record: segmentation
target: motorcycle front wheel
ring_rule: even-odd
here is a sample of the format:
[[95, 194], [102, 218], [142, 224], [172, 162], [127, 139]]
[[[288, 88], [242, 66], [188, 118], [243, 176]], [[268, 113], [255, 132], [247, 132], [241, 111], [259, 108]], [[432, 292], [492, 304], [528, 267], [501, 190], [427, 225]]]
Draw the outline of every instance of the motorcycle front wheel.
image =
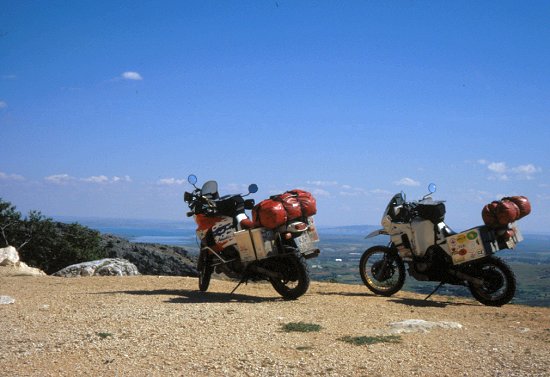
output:
[[363, 254], [360, 261], [360, 272], [361, 278], [364, 283], [373, 293], [385, 296], [391, 296], [401, 289], [405, 280], [405, 266], [400, 256], [390, 248], [381, 246], [375, 246], [366, 250]]
[[482, 285], [477, 285], [471, 282], [468, 283], [470, 291], [476, 300], [485, 305], [490, 306], [501, 306], [511, 301], [515, 294], [516, 288], [516, 279], [514, 273], [506, 263], [499, 258], [493, 256], [473, 265], [467, 272], [470, 275], [483, 281]]
[[197, 263], [197, 268], [199, 276], [199, 290], [203, 292], [207, 291], [210, 282], [213, 269], [211, 265], [208, 251], [206, 249], [202, 249], [199, 256]]
[[286, 300], [294, 300], [306, 293], [309, 287], [310, 281], [309, 273], [306, 260], [301, 254], [297, 253], [296, 254], [284, 257], [272, 258], [269, 262], [269, 269], [280, 274], [281, 278], [270, 278], [269, 280], [276, 291]]

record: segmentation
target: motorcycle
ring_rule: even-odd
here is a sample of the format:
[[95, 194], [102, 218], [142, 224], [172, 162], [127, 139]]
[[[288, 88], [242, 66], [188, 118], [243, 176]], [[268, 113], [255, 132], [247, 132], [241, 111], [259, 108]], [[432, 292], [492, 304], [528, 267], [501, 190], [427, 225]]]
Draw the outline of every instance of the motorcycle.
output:
[[197, 226], [196, 233], [200, 243], [200, 252], [197, 264], [199, 275], [199, 291], [207, 291], [213, 272], [221, 273], [240, 281], [231, 294], [244, 282], [263, 280], [269, 281], [275, 290], [285, 299], [296, 299], [304, 294], [309, 288], [310, 278], [306, 259], [316, 257], [319, 253], [317, 246], [319, 240], [312, 216], [292, 219], [271, 229], [261, 225], [260, 221], [253, 221], [245, 214], [245, 210], [256, 210], [255, 201], [244, 197], [258, 191], [257, 185], [251, 184], [248, 188], [248, 193], [219, 196], [217, 181], [206, 181], [201, 188], [196, 187], [197, 179], [196, 175], [190, 175], [187, 180], [195, 189], [191, 192], [185, 192], [184, 199], [189, 205], [188, 217], [193, 216]]
[[[451, 230], [444, 221], [445, 211], [444, 201], [435, 201], [430, 197], [437, 189], [433, 183], [428, 186], [429, 193], [418, 201], [407, 202], [403, 192], [394, 195], [385, 209], [381, 223], [383, 228], [370, 233], [366, 238], [389, 234], [391, 240], [387, 246], [376, 245], [366, 250], [360, 260], [360, 274], [363, 282], [373, 293], [389, 297], [400, 290], [405, 282], [405, 265], [410, 276], [420, 281], [434, 281], [440, 283], [426, 300], [444, 284], [467, 286], [474, 298], [484, 305], [493, 306], [501, 306], [511, 301], [516, 292], [516, 278], [508, 264], [493, 254], [501, 249], [513, 249], [523, 239], [515, 221], [519, 216], [507, 218], [497, 227], [483, 225], [458, 233]], [[531, 211], [526, 197], [522, 197], [529, 206], [528, 211], [522, 217]]]

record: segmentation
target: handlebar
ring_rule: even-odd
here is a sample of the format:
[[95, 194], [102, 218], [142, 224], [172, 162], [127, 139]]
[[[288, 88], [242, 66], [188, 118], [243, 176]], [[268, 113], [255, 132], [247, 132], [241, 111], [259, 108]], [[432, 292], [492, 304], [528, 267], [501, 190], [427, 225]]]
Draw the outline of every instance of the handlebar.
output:
[[189, 205], [191, 211], [187, 213], [187, 216], [191, 216], [201, 214], [208, 216], [234, 216], [240, 213], [244, 213], [246, 209], [252, 209], [255, 203], [253, 199], [244, 200], [243, 195], [239, 194], [225, 196], [221, 198], [210, 198], [202, 194], [201, 190], [196, 190], [192, 193], [185, 192], [184, 199]]

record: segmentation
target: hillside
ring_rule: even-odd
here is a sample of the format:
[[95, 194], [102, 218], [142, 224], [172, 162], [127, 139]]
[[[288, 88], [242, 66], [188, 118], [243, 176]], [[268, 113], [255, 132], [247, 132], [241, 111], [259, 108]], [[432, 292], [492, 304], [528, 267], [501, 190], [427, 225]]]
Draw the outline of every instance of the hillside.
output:
[[[364, 286], [314, 282], [306, 295], [296, 301], [283, 301], [268, 284], [250, 284], [239, 288], [234, 296], [229, 295], [235, 284], [227, 281], [214, 280], [207, 294], [197, 292], [197, 278], [156, 276], [123, 277], [94, 277], [70, 279], [45, 277], [0, 277], [0, 295], [15, 298], [15, 304], [0, 305], [3, 327], [0, 337], [1, 376], [53, 376], [94, 375], [148, 376], [181, 375], [208, 376], [394, 376], [407, 375], [430, 376], [544, 376], [550, 368], [550, 309], [511, 305], [500, 308], [485, 307], [469, 299], [436, 296], [427, 302], [414, 293], [402, 292], [391, 298], [372, 296]], [[389, 324], [405, 320], [426, 320], [442, 325], [427, 332], [400, 333]], [[322, 326], [319, 332], [285, 332], [281, 326], [292, 322], [303, 322]], [[345, 342], [341, 338], [367, 336], [382, 342], [370, 345], [356, 345]]]
[[123, 258], [134, 264], [142, 275], [148, 275], [189, 276], [198, 276], [196, 269], [196, 257], [190, 255], [186, 249], [177, 246], [147, 243], [136, 243], [128, 241], [127, 239], [110, 234], [101, 234], [101, 246], [105, 251], [106, 256], [112, 258]]

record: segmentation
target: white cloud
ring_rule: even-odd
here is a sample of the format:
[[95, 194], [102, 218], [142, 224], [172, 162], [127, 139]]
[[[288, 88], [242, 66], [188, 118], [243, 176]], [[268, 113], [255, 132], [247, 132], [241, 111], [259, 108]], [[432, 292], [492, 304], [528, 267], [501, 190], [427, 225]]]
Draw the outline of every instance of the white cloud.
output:
[[92, 176], [85, 178], [79, 179], [83, 182], [100, 184], [113, 183], [126, 182], [130, 182], [132, 181], [130, 177], [126, 175], [126, 176], [121, 177], [117, 176], [112, 176], [114, 177], [110, 178], [104, 175], [99, 175], [97, 176]]
[[494, 180], [507, 181], [510, 179], [508, 175], [501, 173], [497, 173], [488, 177], [489, 180]]
[[315, 189], [311, 192], [313, 195], [314, 196], [322, 196], [329, 197], [330, 195], [331, 194], [327, 191], [322, 189]]
[[4, 101], [0, 100], [0, 109], [3, 109], [8, 107], [8, 104]]
[[0, 180], [19, 181], [21, 181], [25, 179], [23, 176], [15, 174], [9, 174], [2, 172], [0, 172]]
[[74, 180], [75, 179], [67, 174], [55, 174], [57, 175], [53, 175], [45, 177], [44, 179], [48, 182], [56, 184], [64, 184], [70, 181]]
[[355, 196], [366, 195], [368, 194], [366, 190], [362, 188], [354, 187], [353, 187], [349, 185], [342, 185], [341, 188], [342, 191], [339, 192], [339, 195], [344, 196]]
[[112, 179], [113, 182], [132, 182], [131, 178], [127, 175], [126, 175], [122, 177], [114, 176]]
[[512, 168], [511, 171], [527, 179], [531, 179], [534, 174], [542, 171], [541, 167], [537, 167], [532, 164], [528, 164], [526, 165], [522, 165]]
[[491, 171], [498, 174], [502, 174], [506, 172], [507, 170], [507, 168], [506, 163], [502, 162], [492, 162], [488, 164], [487, 168]]
[[534, 175], [542, 171], [541, 167], [538, 167], [531, 163], [514, 167], [510, 167], [504, 162], [491, 162], [483, 160], [479, 160], [478, 163], [485, 165], [491, 174], [487, 179], [505, 181], [511, 178], [520, 179], [534, 179]]
[[318, 186], [323, 186], [321, 187], [328, 186], [334, 186], [338, 184], [338, 182], [334, 181], [328, 181], [317, 180], [313, 181], [307, 181], [307, 184]]
[[396, 185], [409, 186], [419, 186], [420, 184], [420, 182], [416, 181], [415, 180], [411, 178], [405, 177], [400, 180], [395, 182]]
[[99, 175], [101, 176], [92, 176], [87, 178], [83, 178], [82, 180], [83, 182], [98, 183], [107, 183], [109, 182], [109, 178], [108, 177], [104, 175]]
[[17, 76], [13, 74], [9, 74], [7, 75], [3, 75], [1, 76], [2, 80], [13, 80], [17, 79]]
[[97, 184], [102, 184], [124, 182], [131, 182], [131, 178], [127, 175], [122, 177], [114, 176], [111, 178], [105, 175], [100, 175], [83, 178], [79, 178], [73, 177], [67, 174], [57, 174], [43, 178], [48, 182], [56, 184], [64, 184], [70, 182], [81, 182]]
[[132, 80], [136, 81], [143, 80], [142, 76], [137, 72], [131, 71], [126, 71], [128, 72], [123, 72], [121, 75], [122, 78], [128, 80]]
[[162, 185], [181, 185], [186, 183], [187, 181], [184, 179], [178, 179], [171, 177], [172, 178], [167, 178], [159, 179], [157, 182], [157, 184]]

